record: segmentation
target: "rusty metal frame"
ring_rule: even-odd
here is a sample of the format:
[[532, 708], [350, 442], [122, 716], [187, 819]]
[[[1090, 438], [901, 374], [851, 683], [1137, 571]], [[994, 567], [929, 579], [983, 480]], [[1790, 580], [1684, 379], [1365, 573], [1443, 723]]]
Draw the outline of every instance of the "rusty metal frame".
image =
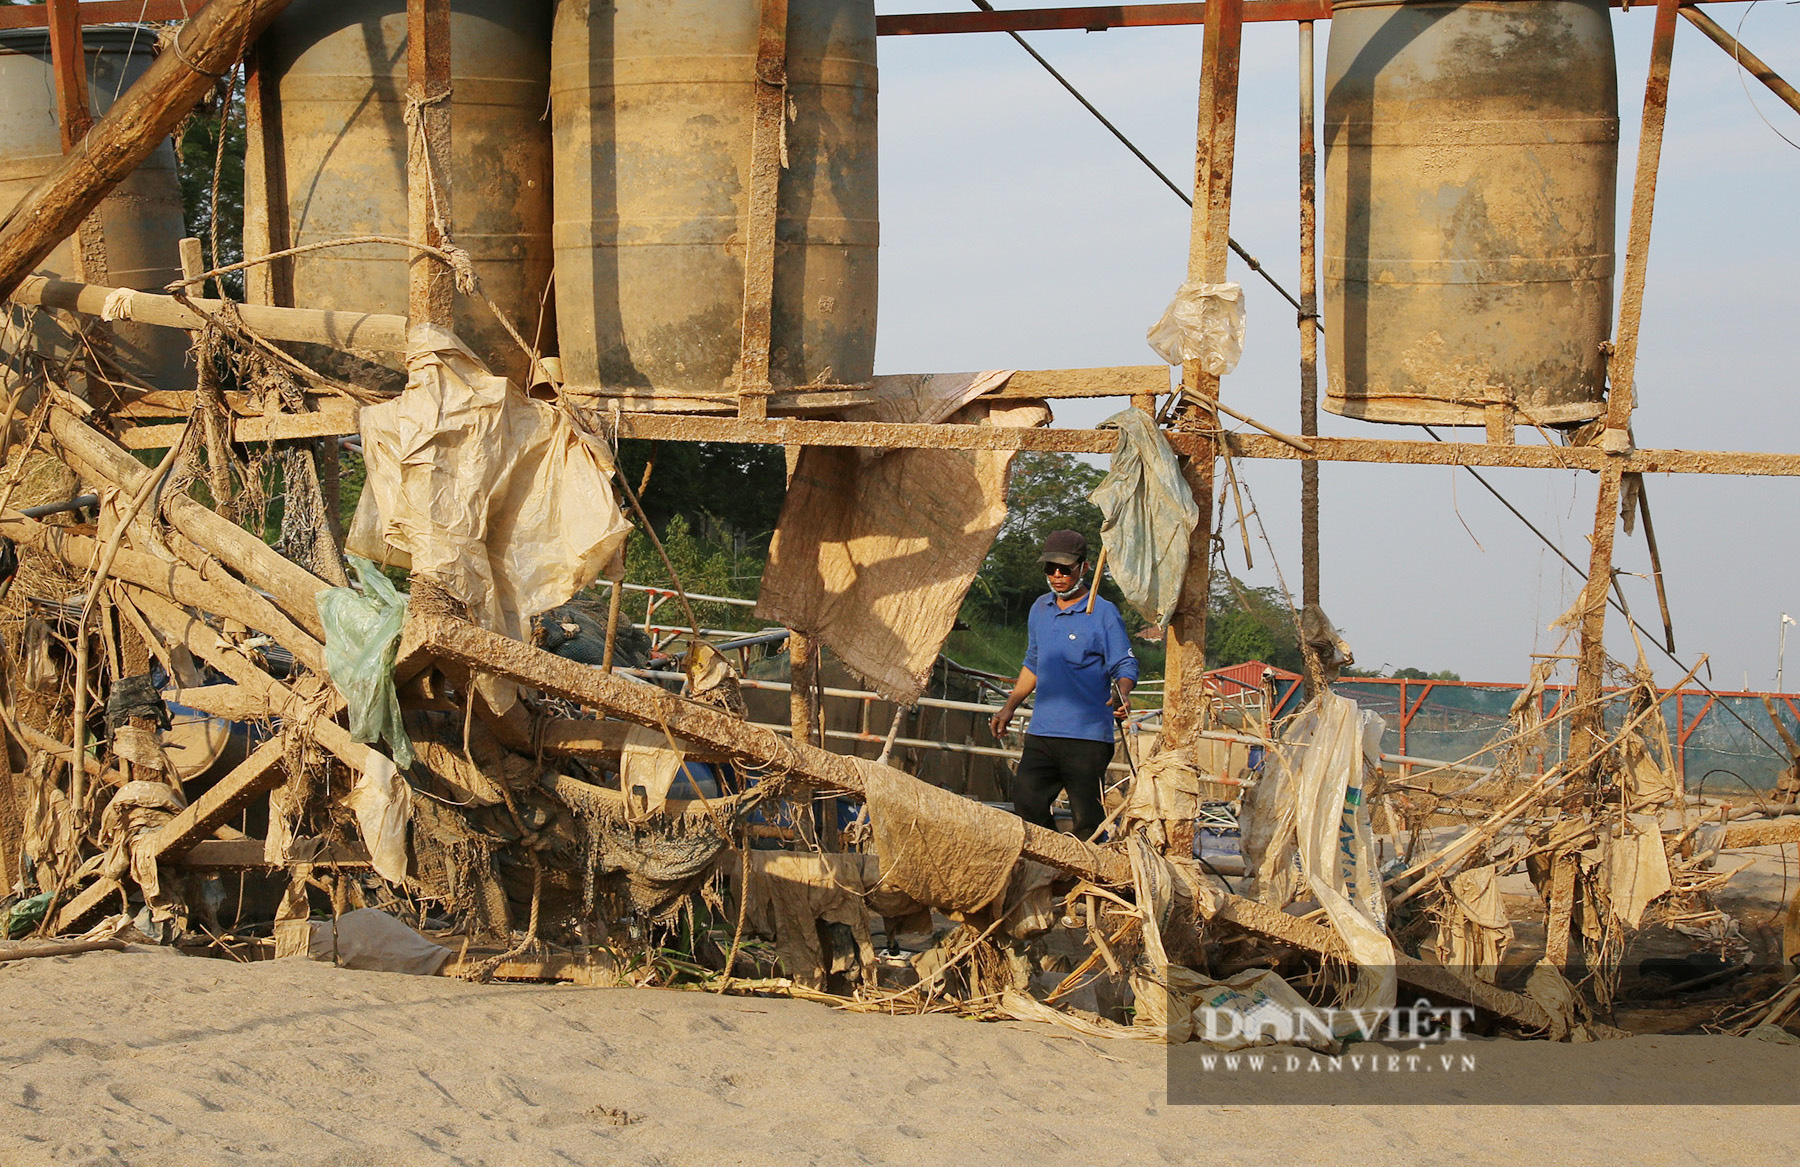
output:
[[[1609, 392], [1602, 447], [1620, 452], [1629, 448], [1634, 399], [1636, 354], [1641, 323], [1656, 192], [1680, 0], [1658, 0], [1644, 103], [1618, 322], [1608, 362]], [[1581, 708], [1572, 725], [1570, 756], [1578, 767], [1605, 738], [1602, 714], [1598, 704], [1605, 658], [1604, 628], [1624, 470], [1616, 458], [1601, 471], [1588, 577], [1582, 593], [1576, 701]]]
[[788, 0], [761, 0], [753, 102], [753, 115], [749, 178], [742, 231], [744, 280], [740, 356], [738, 365], [737, 412], [743, 418], [767, 417], [772, 339], [772, 323], [780, 182], [784, 161]]
[[[453, 222], [451, 189], [447, 167], [452, 141], [450, 97], [451, 73], [450, 7], [448, 0], [407, 0], [407, 176], [409, 237], [440, 249]], [[412, 323], [450, 324], [453, 309], [454, 273], [441, 260], [421, 254], [411, 257], [408, 293], [408, 316]]]

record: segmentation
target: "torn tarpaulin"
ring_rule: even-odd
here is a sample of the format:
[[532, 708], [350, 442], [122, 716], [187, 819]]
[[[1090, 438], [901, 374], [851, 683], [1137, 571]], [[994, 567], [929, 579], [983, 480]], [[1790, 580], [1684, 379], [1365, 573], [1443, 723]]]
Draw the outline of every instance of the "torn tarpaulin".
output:
[[1188, 562], [1190, 538], [1200, 519], [1199, 510], [1166, 439], [1149, 414], [1132, 407], [1103, 421], [1102, 428], [1116, 428], [1121, 435], [1107, 475], [1089, 497], [1103, 514], [1101, 535], [1115, 581], [1128, 601], [1152, 624], [1165, 625], [1179, 598]]
[[405, 564], [465, 604], [478, 624], [523, 640], [530, 615], [555, 607], [592, 582], [617, 554], [629, 529], [609, 484], [613, 466], [609, 451], [555, 406], [529, 398], [486, 370], [462, 343], [441, 327], [419, 324], [409, 333], [408, 388], [394, 400], [362, 409], [360, 419], [368, 477], [348, 542], [350, 550], [378, 561]]
[[324, 652], [327, 672], [346, 703], [352, 740], [372, 744], [385, 738], [394, 760], [400, 767], [411, 767], [415, 756], [405, 728], [393, 677], [397, 648], [405, 620], [406, 600], [371, 562], [353, 555], [350, 560], [364, 588], [361, 592], [348, 588], [321, 589], [315, 602], [326, 633]]
[[918, 781], [887, 766], [853, 757], [861, 776], [880, 863], [882, 888], [904, 893], [917, 902], [949, 912], [973, 912], [987, 907], [1006, 894], [1024, 845], [1024, 822], [1017, 816]]
[[[805, 447], [794, 464], [755, 614], [818, 638], [887, 699], [909, 704], [921, 694], [967, 590], [1004, 521], [1012, 451], [918, 450], [871, 451], [845, 448]], [[1022, 428], [1046, 424], [1050, 413], [1042, 403], [965, 403], [1009, 375], [1002, 372], [907, 379], [887, 401], [847, 412], [847, 420], [979, 424]]]

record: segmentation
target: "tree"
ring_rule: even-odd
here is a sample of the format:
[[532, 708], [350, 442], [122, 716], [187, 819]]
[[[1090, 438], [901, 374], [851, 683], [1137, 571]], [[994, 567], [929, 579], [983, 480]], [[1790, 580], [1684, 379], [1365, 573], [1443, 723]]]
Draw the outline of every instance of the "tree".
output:
[[1221, 571], [1213, 575], [1207, 625], [1206, 656], [1210, 669], [1256, 661], [1296, 672], [1303, 672], [1304, 662], [1292, 609], [1280, 591], [1272, 586], [1250, 587]]
[[781, 447], [720, 443], [657, 442], [630, 439], [620, 443], [619, 470], [635, 489], [643, 479], [645, 464], [653, 463], [649, 482], [641, 497], [645, 512], [659, 532], [679, 515], [696, 536], [731, 545], [732, 551], [765, 555], [780, 513], [786, 490], [785, 456]]
[[[1098, 555], [1101, 511], [1087, 499], [1103, 477], [1103, 471], [1066, 453], [1022, 451], [1014, 459], [1008, 494], [1008, 513], [994, 544], [964, 602], [964, 618], [994, 624], [1023, 624], [1031, 603], [1045, 592], [1046, 586], [1039, 555], [1045, 534], [1061, 527], [1081, 532], [1090, 541], [1090, 561]], [[1125, 606], [1112, 585], [1104, 584], [1100, 594]], [[1138, 627], [1143, 622], [1128, 615], [1128, 627]]]
[[[223, 103], [223, 88], [216, 89], [176, 130], [175, 139], [179, 182], [182, 198], [186, 231], [207, 246], [205, 261], [208, 267], [229, 265], [243, 260], [244, 165], [247, 139], [241, 72], [229, 80], [232, 97], [229, 107]], [[221, 277], [229, 296], [241, 299], [243, 292], [242, 272]], [[216, 212], [216, 263], [211, 247]], [[215, 168], [217, 172], [217, 207], [213, 201]], [[220, 134], [224, 134], [224, 149], [220, 151]]]
[[1393, 679], [1415, 680], [1461, 681], [1460, 675], [1449, 670], [1444, 670], [1437, 672], [1428, 672], [1412, 667], [1395, 670], [1392, 674]]

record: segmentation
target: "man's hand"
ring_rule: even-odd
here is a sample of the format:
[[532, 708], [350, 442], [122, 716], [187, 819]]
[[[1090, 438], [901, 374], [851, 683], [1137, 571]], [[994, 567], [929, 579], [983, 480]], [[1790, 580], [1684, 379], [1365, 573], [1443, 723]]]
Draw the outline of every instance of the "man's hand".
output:
[[1113, 681], [1110, 704], [1113, 709], [1115, 720], [1122, 722], [1129, 716], [1130, 710], [1129, 693], [1133, 686], [1131, 680], [1120, 678]]
[[1007, 731], [1015, 711], [1014, 707], [1009, 702], [991, 716], [989, 723], [990, 729], [996, 739], [1002, 738]]

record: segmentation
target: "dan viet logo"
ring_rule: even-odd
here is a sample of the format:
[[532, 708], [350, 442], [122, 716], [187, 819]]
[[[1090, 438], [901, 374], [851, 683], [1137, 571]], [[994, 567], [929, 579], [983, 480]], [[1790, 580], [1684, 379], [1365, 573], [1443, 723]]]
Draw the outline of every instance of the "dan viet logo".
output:
[[[1422, 998], [1413, 1005], [1384, 1009], [1292, 1008], [1264, 998], [1251, 1008], [1199, 1006], [1193, 1010], [1194, 1037], [1224, 1052], [1220, 1055], [1201, 1055], [1203, 1069], [1278, 1069], [1293, 1061], [1292, 1069], [1308, 1068], [1306, 1055], [1239, 1055], [1237, 1051], [1266, 1045], [1295, 1045], [1328, 1055], [1337, 1055], [1346, 1042], [1386, 1042], [1425, 1047], [1467, 1042], [1463, 1027], [1475, 1017], [1476, 1010], [1469, 1007], [1439, 1007]], [[1331, 1073], [1349, 1069], [1365, 1072], [1427, 1072], [1434, 1066], [1444, 1071], [1475, 1068], [1473, 1054], [1442, 1053], [1431, 1058], [1415, 1053], [1368, 1051], [1337, 1060], [1348, 1064], [1330, 1066]]]

